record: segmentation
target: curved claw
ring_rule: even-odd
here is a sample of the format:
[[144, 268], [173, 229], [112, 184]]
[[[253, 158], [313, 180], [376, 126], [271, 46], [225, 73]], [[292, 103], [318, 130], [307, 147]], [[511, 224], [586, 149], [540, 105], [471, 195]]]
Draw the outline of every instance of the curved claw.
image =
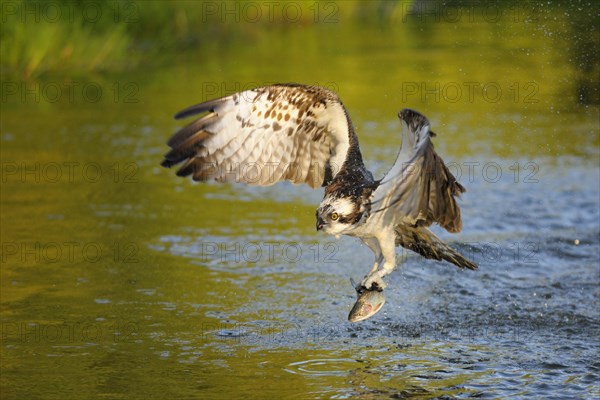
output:
[[350, 278], [350, 282], [352, 286], [358, 294], [361, 294], [366, 288], [360, 284], [357, 284], [351, 276]]
[[[372, 284], [370, 289], [368, 290], [376, 290], [380, 292], [382, 292], [384, 289], [386, 285], [384, 283], [382, 287], [377, 281], [374, 281]], [[383, 281], [382, 282], [383, 284]]]
[[386, 284], [378, 273], [373, 273], [375, 274], [370, 274], [364, 278], [360, 285], [365, 290], [374, 290], [381, 291], [385, 290]]

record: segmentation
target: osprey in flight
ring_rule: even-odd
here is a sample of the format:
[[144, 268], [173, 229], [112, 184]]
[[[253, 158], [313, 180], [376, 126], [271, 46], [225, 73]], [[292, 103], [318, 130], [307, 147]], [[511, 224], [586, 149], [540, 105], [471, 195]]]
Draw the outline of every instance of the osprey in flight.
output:
[[360, 238], [374, 253], [375, 261], [373, 267], [359, 285], [366, 290], [382, 290], [385, 286], [382, 278], [392, 272], [396, 265], [396, 246], [400, 245], [430, 259], [445, 260], [461, 268], [476, 269], [476, 265], [445, 244], [426, 227], [436, 222], [452, 234], [461, 230], [461, 216], [455, 197], [466, 191], [446, 167], [440, 157], [434, 150], [431, 138], [435, 136], [426, 117], [411, 109], [403, 109], [398, 113], [402, 126], [402, 143], [396, 162], [383, 178], [376, 181], [364, 165], [357, 136], [347, 111], [336, 94], [324, 88], [295, 84], [278, 84], [238, 93], [192, 106], [178, 113], [175, 118], [179, 119], [198, 114], [206, 113], [174, 134], [167, 143], [171, 148], [161, 165], [168, 167], [184, 162], [177, 172], [178, 177], [191, 175], [195, 181], [217, 180], [221, 182], [232, 181], [264, 186], [287, 180], [296, 183], [304, 183], [314, 188], [324, 186], [324, 197], [316, 212], [316, 229], [338, 237], [342, 234]]

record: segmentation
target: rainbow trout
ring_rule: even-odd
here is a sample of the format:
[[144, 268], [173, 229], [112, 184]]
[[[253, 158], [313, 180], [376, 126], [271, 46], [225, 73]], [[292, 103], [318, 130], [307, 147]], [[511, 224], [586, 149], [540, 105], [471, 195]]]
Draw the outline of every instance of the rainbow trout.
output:
[[356, 302], [349, 314], [348, 319], [351, 322], [358, 322], [366, 319], [374, 315], [381, 309], [385, 302], [385, 299], [383, 293], [383, 289], [379, 290], [380, 289], [367, 290], [355, 284], [352, 278], [351, 283], [356, 291], [358, 297]]

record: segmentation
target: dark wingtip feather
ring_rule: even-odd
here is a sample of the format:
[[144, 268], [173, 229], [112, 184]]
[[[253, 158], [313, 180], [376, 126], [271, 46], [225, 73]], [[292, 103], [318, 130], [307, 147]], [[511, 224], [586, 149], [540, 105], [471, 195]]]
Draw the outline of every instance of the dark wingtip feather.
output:
[[167, 143], [170, 147], [174, 148], [180, 146], [192, 137], [196, 135], [201, 132], [204, 132], [207, 134], [203, 137], [207, 137], [208, 133], [204, 129], [216, 118], [216, 114], [207, 114], [207, 115], [196, 120], [186, 126], [182, 128], [177, 132], [169, 139]]
[[186, 118], [186, 117], [201, 113], [203, 110], [195, 108], [199, 105], [197, 105], [185, 109], [175, 114], [174, 119], [177, 120]]
[[427, 117], [426, 117], [417, 111], [409, 108], [405, 108], [398, 113], [398, 117], [406, 124], [410, 132], [416, 133], [420, 131], [425, 127], [427, 127], [427, 132], [429, 137], [433, 137], [437, 135], [429, 129], [430, 123]]
[[174, 117], [176, 119], [181, 119], [207, 111], [214, 112], [215, 107], [221, 104], [226, 100], [224, 98], [217, 99], [208, 101], [191, 106], [177, 113]]
[[187, 162], [176, 171], [176, 175], [182, 177], [188, 176], [189, 175], [195, 173], [196, 168], [196, 164], [194, 159], [189, 159]]
[[405, 121], [409, 126], [421, 126], [430, 124], [428, 118], [423, 115], [417, 111], [409, 108], [406, 108], [399, 111], [398, 116], [401, 120]]
[[178, 144], [169, 151], [164, 157], [165, 159], [162, 164], [164, 166], [171, 166], [179, 163], [187, 159], [194, 157], [202, 146], [203, 141], [208, 135], [209, 133], [202, 131], [197, 132], [182, 143]]

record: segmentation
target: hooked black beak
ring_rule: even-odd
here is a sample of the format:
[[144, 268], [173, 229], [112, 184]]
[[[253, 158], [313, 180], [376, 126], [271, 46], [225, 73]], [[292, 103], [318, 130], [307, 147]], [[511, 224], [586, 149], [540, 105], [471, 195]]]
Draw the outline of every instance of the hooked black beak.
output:
[[323, 227], [325, 225], [325, 221], [322, 218], [318, 217], [317, 218], [316, 227], [317, 231], [320, 231]]

